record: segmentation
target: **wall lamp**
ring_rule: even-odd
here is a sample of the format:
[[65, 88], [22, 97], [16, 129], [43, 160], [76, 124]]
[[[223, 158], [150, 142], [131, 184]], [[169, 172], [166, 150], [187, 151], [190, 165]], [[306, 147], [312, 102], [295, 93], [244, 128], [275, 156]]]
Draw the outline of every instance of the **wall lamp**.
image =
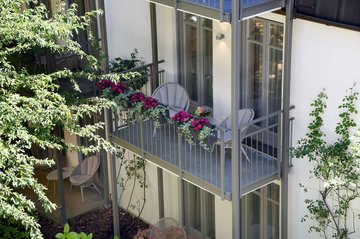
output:
[[225, 38], [225, 35], [222, 33], [218, 33], [216, 36], [216, 40], [221, 40]]

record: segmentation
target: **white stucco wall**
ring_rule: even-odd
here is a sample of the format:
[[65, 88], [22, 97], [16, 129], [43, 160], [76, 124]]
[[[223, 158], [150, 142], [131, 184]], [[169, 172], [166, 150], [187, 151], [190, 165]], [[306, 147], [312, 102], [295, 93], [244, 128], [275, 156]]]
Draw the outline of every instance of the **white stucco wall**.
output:
[[[213, 105], [214, 117], [225, 117], [229, 115], [231, 111], [231, 25], [227, 23], [221, 23], [217, 21], [213, 21]], [[225, 35], [225, 38], [221, 40], [216, 40], [216, 34], [221, 33]]]
[[105, 11], [109, 57], [110, 60], [116, 57], [129, 58], [131, 53], [135, 48], [138, 49], [138, 57], [145, 61], [147, 63], [151, 62], [151, 34], [150, 27], [149, 4], [143, 0], [105, 0]]
[[[157, 177], [157, 167], [150, 162], [146, 161], [146, 184], [148, 187], [145, 191], [145, 197], [146, 199], [145, 206], [141, 214], [141, 218], [147, 222], [151, 224], [155, 224], [159, 219], [159, 215]], [[127, 209], [135, 215], [138, 215], [141, 209], [143, 204], [144, 194], [143, 190], [137, 182], [133, 188], [133, 180], [130, 180], [126, 185], [125, 190], [122, 192], [120, 187], [118, 187], [118, 193], [121, 207]], [[126, 181], [127, 177], [123, 166], [120, 173], [120, 177]], [[124, 156], [128, 159], [132, 159], [134, 155], [130, 152], [126, 151]], [[118, 159], [116, 160], [117, 170], [119, 170], [120, 160]], [[129, 203], [134, 206], [128, 207]], [[143, 176], [142, 171], [140, 174]], [[134, 191], [132, 195], [132, 190]]]
[[[79, 163], [79, 153], [75, 151], [66, 151], [66, 159], [67, 163], [66, 165], [70, 167], [76, 167]], [[64, 131], [64, 139], [65, 141], [74, 145], [78, 145], [77, 138], [77, 136], [72, 134], [69, 132], [65, 130]]]
[[[310, 104], [321, 90], [325, 89], [329, 97], [328, 102], [328, 107], [324, 117], [325, 121], [325, 125], [324, 129], [330, 141], [335, 138], [334, 131], [338, 117], [338, 112], [337, 108], [341, 101], [347, 89], [353, 86], [355, 82], [360, 82], [360, 69], [359, 65], [360, 49], [360, 33], [357, 32], [297, 19], [294, 22], [292, 64], [291, 95], [291, 103], [296, 106], [291, 115], [295, 117], [294, 130], [294, 146], [296, 141], [304, 136], [307, 131], [307, 126], [310, 121], [309, 113], [311, 109]], [[314, 233], [310, 235], [306, 234], [310, 223], [301, 223], [300, 220], [306, 214], [307, 210], [304, 203], [305, 198], [312, 196], [317, 197], [316, 189], [319, 187], [319, 183], [313, 179], [309, 179], [308, 171], [312, 168], [306, 160], [298, 159], [294, 159], [294, 167], [290, 170], [289, 187], [289, 238], [295, 239], [312, 238], [319, 238], [319, 235]], [[306, 195], [299, 187], [299, 182], [309, 187], [310, 192]], [[357, 226], [357, 232], [349, 238], [360, 238], [359, 224]], [[360, 208], [360, 204], [356, 203], [353, 207], [358, 210]]]
[[230, 201], [223, 200], [222, 201], [220, 197], [216, 196], [215, 197], [215, 228], [216, 238], [221, 239], [233, 238], [232, 237], [232, 205]]

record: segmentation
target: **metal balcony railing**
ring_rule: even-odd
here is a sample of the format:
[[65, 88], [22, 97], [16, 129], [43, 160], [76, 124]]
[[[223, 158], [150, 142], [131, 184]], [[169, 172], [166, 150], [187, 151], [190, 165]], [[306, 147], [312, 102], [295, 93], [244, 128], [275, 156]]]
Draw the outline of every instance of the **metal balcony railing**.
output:
[[[143, 157], [161, 167], [215, 194], [227, 199], [231, 198], [232, 179], [231, 160], [231, 147], [226, 147], [224, 140], [224, 134], [229, 133], [228, 129], [218, 128], [217, 136], [208, 138], [208, 145], [210, 150], [206, 150], [195, 141], [195, 145], [190, 145], [178, 131], [176, 126], [166, 121], [154, 132], [153, 122], [148, 119], [132, 124], [127, 123], [128, 112], [120, 110], [113, 110], [113, 125], [112, 142]], [[281, 160], [281, 128], [282, 111], [278, 111], [268, 115], [258, 118], [239, 128], [240, 140], [240, 174], [238, 179], [241, 187], [241, 191], [243, 195], [264, 185], [270, 182], [280, 178]], [[145, 93], [151, 93], [150, 89], [143, 88]], [[246, 126], [246, 134], [243, 133]]]

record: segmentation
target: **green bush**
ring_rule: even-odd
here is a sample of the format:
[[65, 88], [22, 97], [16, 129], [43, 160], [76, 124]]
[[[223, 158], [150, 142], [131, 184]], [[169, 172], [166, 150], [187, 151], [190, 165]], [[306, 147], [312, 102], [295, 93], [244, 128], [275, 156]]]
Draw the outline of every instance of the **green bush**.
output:
[[65, 224], [63, 233], [58, 233], [54, 236], [58, 239], [92, 239], [93, 236], [92, 233], [88, 234], [88, 235], [83, 232], [78, 233], [70, 231], [70, 226], [67, 224]]
[[5, 239], [28, 239], [31, 237], [30, 236], [29, 232], [26, 232], [24, 226], [19, 222], [14, 221], [9, 219], [5, 219], [4, 218], [0, 219], [0, 238]]
[[[109, 68], [111, 73], [121, 73], [135, 68], [144, 65], [144, 62], [138, 59], [137, 58], [137, 53], [138, 53], [137, 49], [133, 49], [135, 50], [130, 54], [130, 59], [123, 59], [119, 57], [116, 58], [110, 61], [110, 66]], [[148, 70], [146, 68], [141, 70], [131, 71], [132, 74], [126, 74], [122, 75], [120, 80], [128, 86], [134, 90], [140, 90], [143, 85], [145, 85], [148, 79], [146, 75], [148, 74]], [[137, 79], [134, 81], [132, 80]]]

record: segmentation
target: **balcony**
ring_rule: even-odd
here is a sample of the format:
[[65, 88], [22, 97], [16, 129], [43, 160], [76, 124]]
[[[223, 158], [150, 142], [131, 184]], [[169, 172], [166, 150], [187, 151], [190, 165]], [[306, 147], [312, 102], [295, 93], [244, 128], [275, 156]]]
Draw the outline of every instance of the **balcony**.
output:
[[[229, 22], [232, 9], [231, 0], [171, 0], [149, 0], [152, 2], [172, 7], [177, 9], [181, 11], [184, 11], [209, 18]], [[276, 9], [280, 8], [285, 6], [285, 0], [242, 0], [242, 3], [240, 11], [241, 20], [256, 15]]]
[[[217, 135], [209, 138], [207, 142], [209, 149], [205, 149], [195, 142], [195, 146], [187, 143], [183, 135], [178, 132], [176, 125], [164, 121], [160, 128], [155, 129], [151, 120], [145, 120], [132, 124], [127, 123], [127, 111], [115, 110], [112, 113], [112, 124], [113, 131], [111, 135], [111, 141], [115, 144], [145, 158], [149, 161], [170, 172], [188, 181], [201, 187], [214, 194], [226, 199], [231, 200], [232, 191], [232, 181], [231, 148], [225, 148], [224, 139], [224, 135], [230, 132], [227, 129], [217, 128]], [[281, 162], [281, 128], [282, 110], [256, 119], [242, 126], [239, 130], [240, 140], [240, 147], [244, 150], [239, 157], [240, 165], [240, 174], [238, 178], [241, 188], [242, 195], [250, 192], [260, 187], [280, 178]], [[142, 88], [144, 93], [150, 95], [151, 91], [151, 80]], [[247, 128], [246, 133], [242, 133], [245, 126]]]
[[[153, 135], [154, 129], [153, 123], [150, 119], [131, 125], [126, 123], [126, 112], [118, 111], [113, 113], [113, 118], [116, 129], [112, 134], [111, 138], [112, 142], [137, 154], [142, 155], [148, 160], [170, 172], [209, 191], [224, 198], [231, 199], [231, 184], [232, 180], [231, 165], [231, 149], [225, 149], [224, 144], [209, 145], [210, 150], [206, 150], [197, 144], [193, 145], [188, 144], [173, 124], [166, 123], [156, 130], [155, 136]], [[245, 194], [270, 182], [280, 178], [280, 134], [275, 132], [280, 130], [279, 124], [275, 123], [264, 127], [258, 127], [257, 125], [262, 122], [269, 122], [269, 119], [278, 119], [281, 115], [281, 111], [255, 120], [246, 125], [252, 129], [245, 135], [241, 135], [241, 145], [249, 158], [249, 162], [242, 152], [240, 159], [241, 177], [239, 177], [242, 194]], [[220, 136], [225, 133], [222, 129], [218, 129]], [[210, 143], [215, 141], [209, 138]]]

